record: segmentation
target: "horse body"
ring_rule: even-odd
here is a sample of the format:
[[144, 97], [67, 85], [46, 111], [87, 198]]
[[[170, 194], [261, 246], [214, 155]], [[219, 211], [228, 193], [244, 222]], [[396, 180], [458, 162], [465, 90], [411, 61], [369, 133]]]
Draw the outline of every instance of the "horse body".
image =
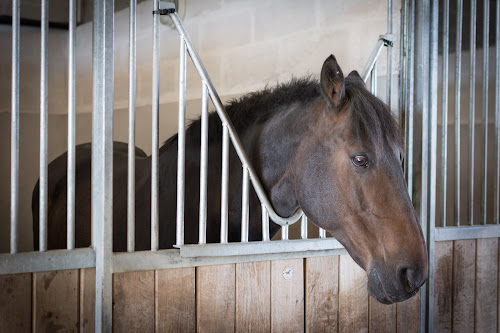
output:
[[[402, 146], [398, 129], [387, 106], [367, 91], [356, 71], [345, 77], [332, 55], [323, 65], [319, 82], [309, 79], [297, 79], [285, 84], [248, 95], [225, 106], [228, 114], [276, 212], [282, 216], [290, 216], [300, 207], [317, 226], [327, 230], [342, 243], [353, 258], [368, 273], [370, 293], [380, 302], [391, 303], [404, 300], [416, 293], [427, 277], [427, 252], [417, 216], [407, 192], [401, 167]], [[177, 135], [173, 135], [160, 149], [159, 192], [160, 248], [170, 248], [175, 244], [177, 149]], [[196, 120], [186, 129], [185, 243], [197, 243], [198, 236], [200, 151], [200, 121]], [[210, 114], [209, 122], [207, 242], [220, 242], [222, 127], [216, 114]], [[126, 251], [127, 201], [127, 169], [125, 143], [114, 143], [113, 204], [113, 251]], [[140, 152], [136, 156], [136, 250], [150, 250], [151, 220], [151, 158]], [[90, 246], [90, 146], [77, 149], [76, 226], [77, 247]], [[64, 154], [49, 165], [49, 180], [59, 185], [49, 188], [49, 248], [65, 248], [65, 172], [53, 176], [55, 165], [66, 167]], [[241, 233], [241, 203], [242, 167], [234, 149], [230, 147], [229, 166], [228, 241], [239, 241]], [[262, 236], [260, 203], [254, 191], [250, 190], [249, 240], [260, 240]], [[38, 191], [35, 187], [33, 203], [35, 230], [38, 217]], [[278, 225], [270, 224], [270, 236], [280, 230]], [[54, 233], [64, 237], [51, 237]]]

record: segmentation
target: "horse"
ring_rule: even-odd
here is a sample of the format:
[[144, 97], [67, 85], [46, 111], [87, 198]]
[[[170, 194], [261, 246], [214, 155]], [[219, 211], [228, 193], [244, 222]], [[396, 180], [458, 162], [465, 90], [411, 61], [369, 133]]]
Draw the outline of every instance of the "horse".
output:
[[[344, 246], [355, 262], [367, 272], [369, 293], [380, 302], [387, 304], [403, 301], [416, 294], [428, 276], [427, 250], [417, 214], [408, 195], [401, 164], [404, 153], [402, 135], [389, 107], [368, 91], [358, 72], [353, 71], [345, 77], [335, 57], [331, 54], [322, 65], [319, 80], [311, 77], [299, 78], [232, 100], [225, 108], [276, 212], [283, 217], [290, 216], [300, 208], [315, 225], [328, 231]], [[178, 138], [176, 133], [161, 146], [159, 153], [159, 243], [161, 249], [172, 248], [175, 243], [177, 151]], [[201, 121], [197, 118], [186, 128], [185, 169], [185, 244], [195, 244], [198, 240], [199, 186]], [[220, 241], [222, 123], [213, 111], [208, 118], [209, 129], [208, 174], [207, 242], [216, 243]], [[151, 159], [139, 150], [136, 154], [135, 194], [135, 250], [150, 250], [151, 223]], [[48, 248], [65, 248], [66, 214], [66, 173], [53, 174], [53, 169], [65, 170], [66, 158], [64, 154], [49, 165], [49, 182], [56, 184], [48, 189]], [[90, 188], [91, 150], [89, 144], [76, 148], [76, 247], [90, 246]], [[113, 176], [113, 251], [126, 251], [127, 205], [127, 166], [123, 143], [114, 143]], [[229, 154], [228, 242], [238, 242], [241, 235], [241, 208], [242, 166], [232, 147]], [[262, 241], [261, 205], [253, 189], [249, 195], [249, 241]], [[38, 183], [33, 194], [33, 210], [36, 245], [38, 213]], [[271, 237], [278, 232], [279, 226], [271, 222], [269, 229]]]

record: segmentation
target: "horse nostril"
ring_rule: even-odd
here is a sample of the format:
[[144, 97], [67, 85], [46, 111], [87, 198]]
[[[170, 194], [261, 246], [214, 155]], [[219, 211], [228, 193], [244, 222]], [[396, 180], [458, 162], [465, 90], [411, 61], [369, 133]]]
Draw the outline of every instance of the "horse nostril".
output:
[[421, 279], [421, 274], [416, 268], [412, 267], [401, 267], [399, 270], [400, 281], [402, 288], [407, 293], [411, 293], [415, 291], [418, 287], [420, 287], [419, 283]]

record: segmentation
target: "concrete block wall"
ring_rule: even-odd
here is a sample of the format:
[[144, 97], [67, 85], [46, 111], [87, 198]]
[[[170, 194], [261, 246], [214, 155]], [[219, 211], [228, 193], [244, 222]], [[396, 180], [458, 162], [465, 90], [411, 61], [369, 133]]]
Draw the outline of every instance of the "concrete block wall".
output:
[[[314, 0], [310, 1], [270, 0], [255, 1], [245, 0], [186, 0], [184, 23], [223, 101], [289, 79], [293, 76], [313, 75], [317, 77], [324, 59], [332, 53], [336, 56], [345, 74], [355, 69], [361, 71], [379, 35], [387, 32], [387, 0]], [[38, 178], [39, 140], [38, 116], [39, 104], [39, 65], [40, 33], [38, 28], [21, 27], [21, 167], [20, 218], [22, 234], [21, 251], [32, 249], [31, 214], [31, 192]], [[49, 39], [49, 161], [67, 151], [67, 31], [51, 29]], [[5, 46], [0, 53], [0, 177], [0, 248], [0, 253], [9, 250], [10, 136], [10, 57], [11, 33], [10, 26], [0, 26], [0, 39]], [[148, 1], [137, 4], [137, 145], [149, 154], [151, 149], [152, 25], [152, 2]], [[177, 33], [169, 26], [161, 26], [160, 93], [160, 137], [161, 143], [177, 131], [178, 65], [179, 41]], [[76, 59], [77, 143], [89, 142], [91, 137], [92, 79], [92, 23], [78, 25]], [[115, 13], [115, 91], [114, 140], [127, 142], [128, 121], [128, 8]], [[194, 118], [199, 111], [201, 86], [194, 68], [188, 58], [188, 118]], [[384, 88], [386, 52], [382, 52], [379, 62], [379, 96], [385, 96]], [[394, 33], [399, 36], [400, 2], [394, 0]], [[397, 78], [399, 42], [396, 42], [393, 54], [393, 75]], [[393, 96], [393, 104], [398, 101], [396, 91]]]

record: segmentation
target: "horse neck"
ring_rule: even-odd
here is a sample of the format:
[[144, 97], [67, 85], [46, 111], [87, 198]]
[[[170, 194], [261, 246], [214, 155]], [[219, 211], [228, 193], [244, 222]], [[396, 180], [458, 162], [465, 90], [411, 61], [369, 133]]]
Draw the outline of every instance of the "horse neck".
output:
[[259, 125], [259, 130], [253, 130], [247, 131], [244, 140], [250, 148], [250, 157], [255, 167], [277, 213], [283, 216], [289, 216], [299, 208], [298, 202], [295, 195], [295, 186], [293, 177], [295, 157], [301, 142], [305, 137], [313, 120], [311, 116], [311, 107], [297, 104], [287, 106], [279, 112], [275, 112], [273, 116], [263, 123]]

